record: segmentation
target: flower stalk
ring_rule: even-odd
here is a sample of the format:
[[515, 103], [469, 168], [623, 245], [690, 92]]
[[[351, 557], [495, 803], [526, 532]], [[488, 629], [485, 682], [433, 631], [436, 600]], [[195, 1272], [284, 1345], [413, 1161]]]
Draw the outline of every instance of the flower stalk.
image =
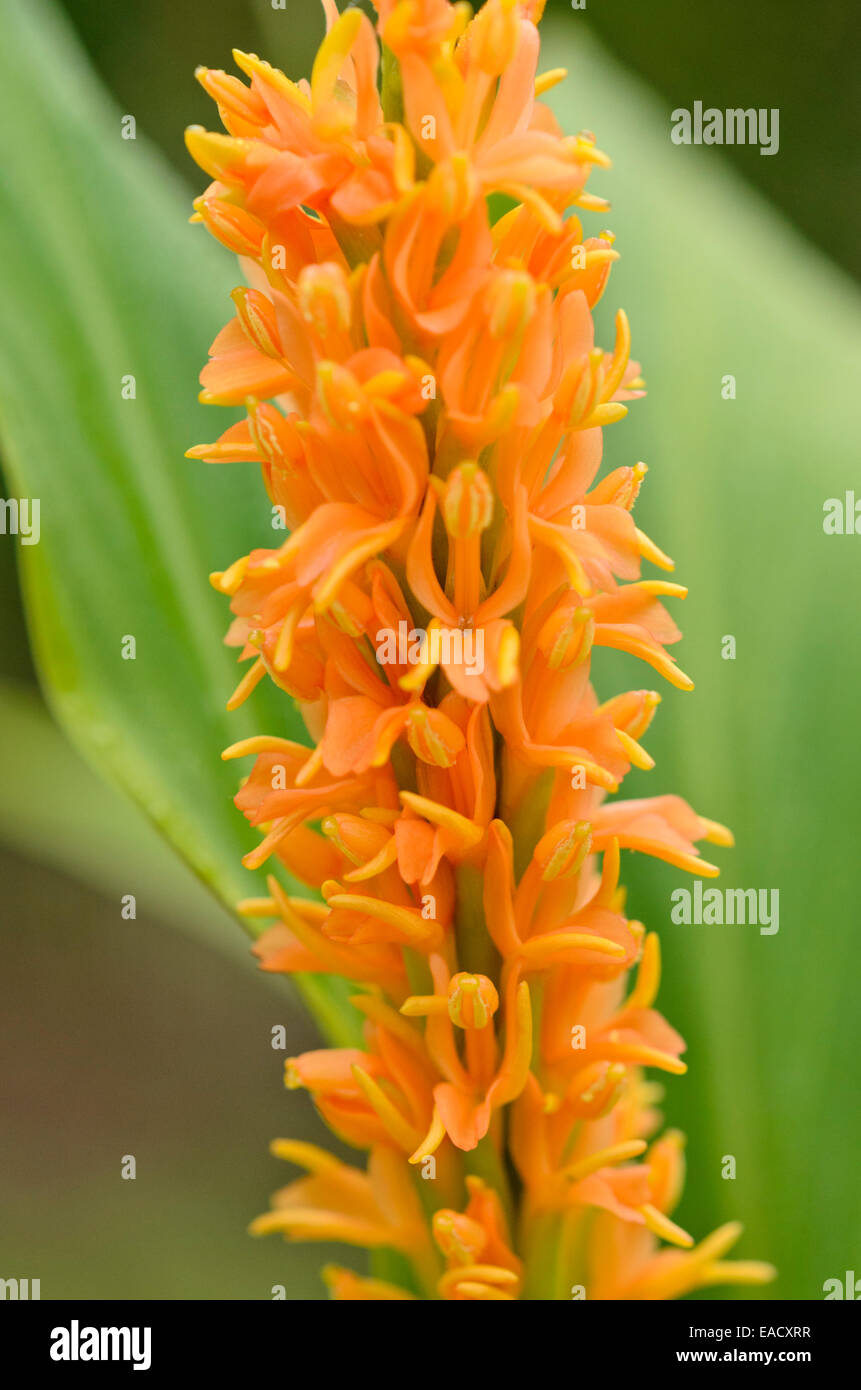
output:
[[[227, 134], [188, 130], [188, 149], [213, 181], [195, 204], [195, 219], [240, 257], [246, 280], [202, 374], [202, 400], [246, 410], [215, 442], [188, 451], [198, 460], [259, 464], [273, 514], [291, 534], [281, 547], [255, 549], [212, 578], [234, 613], [227, 639], [248, 667], [229, 703], [234, 708], [265, 678], [299, 704], [311, 746], [261, 734], [224, 754], [253, 760], [235, 802], [262, 837], [245, 864], [270, 867], [269, 896], [243, 905], [249, 915], [271, 921], [254, 948], [264, 970], [352, 982], [342, 1009], [363, 1025], [363, 1045], [322, 1048], [286, 1062], [287, 1087], [306, 1089], [332, 1131], [368, 1156], [366, 1172], [312, 1146], [277, 1140], [274, 1153], [307, 1173], [282, 1189], [251, 1230], [305, 1240], [339, 1240], [376, 1253], [374, 1278], [331, 1267], [324, 1276], [335, 1299], [671, 1298], [713, 1282], [765, 1281], [769, 1266], [723, 1260], [739, 1229], [727, 1226], [700, 1246], [671, 1219], [684, 1174], [680, 1135], [657, 1136], [655, 1071], [682, 1074], [684, 1042], [654, 1008], [660, 973], [659, 938], [626, 915], [620, 851], [637, 849], [704, 877], [716, 874], [698, 843], [731, 844], [731, 834], [672, 795], [616, 800], [627, 771], [654, 765], [642, 742], [660, 699], [638, 688], [598, 703], [590, 672], [602, 646], [625, 652], [682, 690], [692, 686], [667, 650], [681, 636], [663, 601], [686, 596], [681, 585], [643, 576], [643, 563], [670, 572], [673, 562], [637, 528], [631, 515], [646, 469], [640, 462], [601, 474], [603, 435], [645, 390], [622, 310], [611, 349], [595, 346], [592, 314], [618, 256], [609, 231], [586, 237], [579, 217], [608, 207], [586, 184], [609, 163], [589, 131], [566, 137], [541, 98], [565, 73], [538, 73], [541, 0], [487, 0], [476, 14], [447, 0], [377, 0], [377, 21], [324, 0], [328, 28], [309, 81], [294, 82], [252, 54], [234, 54], [246, 81], [204, 68], [197, 77], [216, 102]], [[418, 629], [430, 636], [408, 657], [393, 635]], [[282, 870], [309, 890], [296, 897], [283, 886]]]

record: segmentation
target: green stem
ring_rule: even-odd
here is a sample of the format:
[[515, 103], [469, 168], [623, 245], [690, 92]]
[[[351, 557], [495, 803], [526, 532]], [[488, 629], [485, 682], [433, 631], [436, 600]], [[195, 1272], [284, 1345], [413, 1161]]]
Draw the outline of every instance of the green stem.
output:
[[485, 975], [496, 982], [499, 978], [500, 962], [498, 954], [486, 927], [483, 900], [483, 874], [473, 866], [464, 863], [456, 868], [456, 896], [455, 931], [459, 969], [471, 973]]
[[381, 88], [381, 101], [384, 119], [388, 122], [404, 124], [404, 105], [402, 76], [399, 62], [395, 55], [387, 46], [383, 44], [381, 71], [382, 75]]
[[478, 1144], [476, 1148], [464, 1155], [464, 1166], [467, 1174], [481, 1178], [499, 1197], [510, 1226], [513, 1226], [514, 1214], [514, 1203], [507, 1171], [499, 1151], [492, 1137], [488, 1133]]

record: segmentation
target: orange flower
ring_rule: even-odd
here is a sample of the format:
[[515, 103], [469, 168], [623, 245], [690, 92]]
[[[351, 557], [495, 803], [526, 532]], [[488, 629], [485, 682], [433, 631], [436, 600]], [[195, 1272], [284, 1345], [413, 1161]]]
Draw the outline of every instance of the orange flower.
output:
[[512, 1251], [505, 1217], [498, 1195], [479, 1178], [473, 1176], [465, 1179], [469, 1198], [463, 1213], [443, 1208], [436, 1210], [433, 1219], [433, 1236], [446, 1261], [447, 1269], [439, 1280], [438, 1289], [441, 1298], [454, 1301], [511, 1301], [517, 1298], [522, 1287], [522, 1263]]
[[[604, 433], [644, 391], [626, 316], [619, 310], [612, 349], [596, 347], [592, 315], [618, 256], [609, 231], [586, 237], [578, 215], [607, 207], [586, 185], [608, 163], [589, 132], [565, 137], [540, 96], [565, 74], [537, 77], [541, 0], [487, 0], [476, 14], [447, 0], [377, 0], [379, 40], [365, 15], [324, 0], [328, 28], [309, 82], [294, 83], [252, 54], [234, 55], [248, 82], [205, 68], [197, 75], [218, 106], [227, 134], [188, 131], [189, 150], [214, 181], [194, 205], [196, 219], [241, 259], [245, 279], [202, 374], [202, 400], [246, 411], [215, 441], [189, 450], [193, 459], [259, 464], [274, 523], [289, 533], [281, 547], [255, 549], [211, 577], [234, 613], [227, 640], [249, 666], [228, 703], [234, 708], [267, 676], [300, 707], [310, 746], [264, 734], [233, 745], [223, 756], [254, 759], [235, 803], [262, 837], [243, 862], [252, 869], [272, 860], [267, 896], [239, 904], [250, 923], [269, 922], [253, 948], [264, 971], [349, 979], [353, 1045], [313, 1050], [286, 1062], [286, 1086], [304, 1088], [337, 1136], [369, 1155], [366, 1173], [308, 1145], [277, 1140], [274, 1152], [308, 1173], [280, 1191], [252, 1231], [349, 1243], [389, 1254], [369, 1278], [330, 1266], [324, 1276], [335, 1299], [491, 1301], [544, 1298], [664, 1298], [717, 1282], [762, 1282], [768, 1266], [722, 1259], [738, 1232], [727, 1226], [698, 1245], [670, 1217], [681, 1187], [681, 1137], [655, 1138], [657, 1090], [645, 1069], [682, 1075], [684, 1042], [654, 1007], [660, 972], [658, 937], [626, 914], [620, 851], [642, 851], [700, 875], [717, 874], [696, 843], [731, 844], [730, 833], [672, 796], [613, 801], [629, 769], [654, 766], [642, 743], [660, 696], [637, 688], [599, 702], [590, 677], [603, 646], [637, 657], [682, 690], [692, 685], [666, 650], [681, 636], [663, 601], [686, 596], [679, 584], [642, 576], [643, 562], [671, 571], [673, 562], [635, 525], [632, 513], [647, 467], [638, 461], [601, 475]], [[304, 897], [284, 889], [281, 868], [311, 891]]]

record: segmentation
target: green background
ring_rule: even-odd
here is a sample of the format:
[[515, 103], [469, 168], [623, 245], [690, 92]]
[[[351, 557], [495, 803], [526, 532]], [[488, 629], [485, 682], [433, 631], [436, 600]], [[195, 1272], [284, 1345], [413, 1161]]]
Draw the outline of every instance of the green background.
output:
[[[0, 870], [3, 885], [0, 1029], [6, 1121], [1, 1140], [0, 1276], [41, 1278], [43, 1297], [267, 1298], [276, 1283], [292, 1298], [321, 1296], [316, 1270], [328, 1252], [250, 1241], [243, 1228], [286, 1174], [265, 1149], [274, 1135], [322, 1136], [305, 1096], [285, 1094], [269, 1030], [283, 1022], [292, 1052], [311, 1044], [313, 1031], [289, 986], [256, 973], [224, 904], [255, 889], [238, 865], [243, 833], [217, 753], [228, 739], [290, 719], [264, 691], [242, 715], [221, 712], [234, 676], [220, 645], [225, 610], [204, 575], [266, 536], [266, 502], [256, 476], [184, 462], [188, 444], [215, 436], [227, 415], [196, 405], [196, 376], [237, 276], [229, 258], [184, 220], [202, 182], [181, 147], [182, 127], [214, 117], [192, 74], [196, 62], [229, 68], [232, 45], [258, 51], [296, 77], [307, 71], [321, 27], [315, 4], [194, 0], [115, 6], [69, 0], [64, 9], [0, 0], [0, 284], [5, 312], [0, 358], [0, 439], [5, 495], [42, 498], [42, 543], [17, 551], [37, 657], [31, 657], [10, 538], [0, 537]], [[847, 4], [595, 3], [582, 12], [549, 5], [543, 66], [567, 65], [572, 76], [551, 98], [567, 129], [592, 128], [615, 166], [592, 183], [614, 206], [586, 227], [611, 226], [622, 254], [598, 318], [606, 344], [615, 307], [626, 307], [650, 394], [606, 434], [609, 463], [649, 463], [637, 520], [673, 557], [691, 593], [681, 610], [680, 663], [698, 683], [692, 696], [668, 689], [647, 743], [659, 766], [630, 780], [631, 795], [675, 791], [736, 831], [737, 850], [719, 854], [723, 886], [780, 890], [781, 931], [769, 938], [750, 927], [678, 927], [669, 922], [669, 893], [689, 881], [668, 867], [627, 855], [632, 910], [663, 935], [665, 970], [661, 1007], [689, 1041], [689, 1075], [668, 1081], [666, 1115], [688, 1132], [689, 1179], [679, 1218], [698, 1233], [734, 1215], [747, 1226], [740, 1254], [774, 1260], [781, 1275], [766, 1297], [812, 1298], [860, 1261], [856, 869], [859, 823], [857, 553], [861, 537], [823, 535], [823, 502], [856, 487], [859, 359], [857, 112], [849, 103], [858, 14]], [[780, 106], [780, 152], [676, 147], [669, 140], [669, 112], [699, 99], [709, 106]], [[637, 664], [599, 652], [594, 667], [600, 694], [651, 681]], [[37, 664], [75, 749], [52, 721], [34, 683]], [[118, 662], [119, 636], [139, 635], [138, 661]], [[120, 403], [119, 377], [135, 372], [139, 399]], [[119, 117], [135, 114], [138, 140], [120, 141]], [[168, 850], [163, 835], [184, 844], [194, 875]], [[122, 894], [137, 895], [137, 920], [120, 918]], [[119, 1178], [126, 1153], [137, 1156], [136, 1182]], [[734, 374], [738, 398], [722, 400], [721, 379]], [[720, 659], [725, 635], [736, 637], [736, 660]], [[726, 1154], [737, 1158], [736, 1180], [720, 1178]], [[155, 831], [128, 796], [147, 805]]]

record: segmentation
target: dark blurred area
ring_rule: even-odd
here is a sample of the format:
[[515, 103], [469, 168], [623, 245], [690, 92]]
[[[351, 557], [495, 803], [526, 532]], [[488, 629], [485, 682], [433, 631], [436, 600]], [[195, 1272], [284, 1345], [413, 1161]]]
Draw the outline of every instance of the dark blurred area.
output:
[[[281, 980], [271, 989], [250, 966], [246, 971], [145, 914], [123, 921], [118, 904], [47, 868], [0, 850], [4, 906], [4, 967], [0, 981], [0, 1054], [12, 1063], [3, 1068], [3, 1125], [0, 1143], [4, 1214], [0, 1249], [5, 1277], [40, 1278], [42, 1299], [271, 1299], [273, 1286], [282, 1285], [289, 1300], [322, 1297], [317, 1268], [336, 1248], [288, 1248], [277, 1238], [250, 1240], [245, 1226], [268, 1205], [270, 1191], [288, 1180], [287, 1168], [268, 1155], [268, 1143], [278, 1133], [334, 1145], [303, 1096], [285, 1092], [282, 1079], [284, 1056], [314, 1046], [314, 1030]], [[271, 1028], [286, 1026], [288, 1054], [272, 1048]], [[122, 1177], [124, 1159], [131, 1154], [137, 1163], [135, 1179]]]

